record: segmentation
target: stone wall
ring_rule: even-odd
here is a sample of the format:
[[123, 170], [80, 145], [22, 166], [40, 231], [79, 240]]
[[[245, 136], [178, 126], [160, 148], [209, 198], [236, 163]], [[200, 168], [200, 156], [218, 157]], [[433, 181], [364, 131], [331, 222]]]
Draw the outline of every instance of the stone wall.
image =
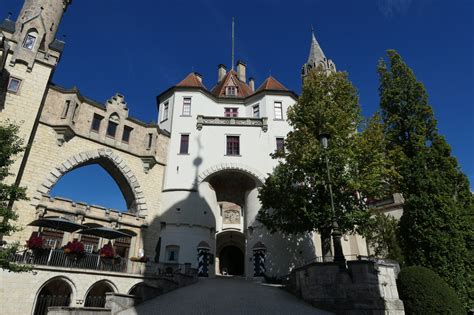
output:
[[294, 270], [291, 274], [287, 288], [295, 294], [316, 307], [345, 315], [368, 314], [378, 315], [386, 314], [395, 315], [404, 314], [403, 302], [399, 299], [396, 283], [396, 275], [397, 265], [380, 264], [369, 261], [348, 261], [346, 269], [342, 269], [335, 263], [315, 263]]

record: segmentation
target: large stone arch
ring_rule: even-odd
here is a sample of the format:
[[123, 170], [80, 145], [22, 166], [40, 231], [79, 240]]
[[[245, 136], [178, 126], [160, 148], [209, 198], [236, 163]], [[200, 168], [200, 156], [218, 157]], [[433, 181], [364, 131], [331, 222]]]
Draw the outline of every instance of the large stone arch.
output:
[[135, 210], [142, 215], [147, 210], [147, 206], [142, 188], [139, 183], [137, 178], [133, 173], [125, 161], [119, 155], [109, 148], [100, 148], [94, 150], [78, 153], [72, 156], [57, 166], [52, 169], [35, 192], [35, 196], [32, 199], [32, 205], [37, 206], [43, 195], [48, 194], [54, 186], [63, 175], [80, 167], [92, 164], [98, 164], [104, 168], [112, 177], [120, 189], [124, 197], [129, 210]]
[[71, 302], [75, 300], [77, 296], [77, 288], [74, 282], [68, 277], [64, 275], [59, 275], [61, 276], [55, 276], [50, 278], [43, 283], [39, 288], [35, 294], [34, 301], [32, 305], [31, 315], [32, 314], [33, 314], [37, 306], [38, 300], [39, 297], [44, 288], [54, 281], [64, 281], [69, 287], [71, 291], [70, 300]]
[[207, 178], [212, 175], [216, 173], [228, 170], [229, 171], [233, 171], [242, 172], [247, 174], [254, 178], [257, 182], [257, 186], [262, 186], [265, 181], [266, 176], [264, 176], [261, 172], [246, 165], [237, 163], [220, 163], [205, 170], [199, 174], [198, 179], [198, 184], [202, 183]]

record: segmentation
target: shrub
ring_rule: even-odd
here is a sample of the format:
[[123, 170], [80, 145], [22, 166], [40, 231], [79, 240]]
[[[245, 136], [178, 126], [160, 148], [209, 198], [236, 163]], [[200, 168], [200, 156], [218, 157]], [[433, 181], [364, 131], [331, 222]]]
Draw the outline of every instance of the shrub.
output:
[[404, 303], [406, 315], [431, 314], [441, 314], [464, 315], [466, 312], [455, 292], [448, 284], [433, 271], [424, 267], [413, 266], [402, 269], [398, 277], [397, 284], [400, 297]]

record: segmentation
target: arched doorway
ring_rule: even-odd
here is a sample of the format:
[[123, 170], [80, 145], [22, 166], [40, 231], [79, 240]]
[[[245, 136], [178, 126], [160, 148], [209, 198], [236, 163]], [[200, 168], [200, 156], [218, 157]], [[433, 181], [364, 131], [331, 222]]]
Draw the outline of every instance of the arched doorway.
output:
[[216, 273], [223, 275], [230, 275], [237, 276], [244, 275], [245, 269], [245, 237], [243, 233], [236, 231], [226, 231], [218, 234], [216, 243], [217, 247], [216, 268]]
[[226, 275], [243, 275], [244, 271], [244, 254], [241, 249], [235, 246], [230, 245], [225, 247], [220, 251], [219, 260], [219, 267], [221, 274]]
[[62, 278], [56, 278], [48, 281], [42, 288], [37, 297], [35, 306], [34, 315], [46, 315], [48, 312], [48, 307], [53, 306], [69, 306], [71, 301], [72, 289], [68, 282]]
[[112, 286], [112, 285], [105, 281], [100, 281], [96, 283], [90, 288], [88, 293], [86, 297], [84, 306], [87, 307], [96, 307], [103, 308], [105, 305], [106, 300], [105, 300], [107, 291], [108, 292], [115, 292]]

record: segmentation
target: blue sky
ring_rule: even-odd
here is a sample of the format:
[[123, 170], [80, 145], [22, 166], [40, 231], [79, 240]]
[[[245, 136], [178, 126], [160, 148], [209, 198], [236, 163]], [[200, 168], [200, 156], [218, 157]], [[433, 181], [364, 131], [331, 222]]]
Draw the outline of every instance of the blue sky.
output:
[[[80, 0], [73, 3], [65, 14], [58, 36], [66, 35], [66, 49], [52, 81], [65, 87], [77, 86], [84, 95], [103, 103], [118, 91], [126, 96], [131, 115], [147, 122], [157, 120], [156, 95], [178, 82], [193, 70], [201, 73], [208, 89], [215, 84], [218, 64], [223, 63], [230, 67], [231, 57], [231, 18], [236, 17], [236, 58], [246, 61], [248, 76], [255, 76], [258, 86], [270, 73], [286, 86], [298, 93], [301, 87], [300, 70], [308, 55], [312, 24], [316, 31], [316, 36], [327, 57], [333, 59], [338, 69], [347, 71], [352, 82], [359, 90], [362, 109], [366, 116], [373, 114], [379, 105], [376, 65], [387, 49], [396, 49], [426, 87], [437, 119], [440, 133], [446, 136], [463, 170], [473, 183], [474, 177], [474, 133], [472, 129], [474, 122], [474, 63], [473, 38], [474, 0], [443, 0], [369, 0], [365, 1], [275, 0], [243, 0], [236, 2], [205, 0], [185, 1], [181, 0], [167, 1], [144, 0], [136, 1], [116, 0], [112, 1]], [[103, 178], [102, 193], [98, 195], [95, 190], [78, 184], [98, 170], [92, 167], [64, 177], [54, 192], [69, 197], [118, 208], [124, 208], [120, 193], [105, 172], [95, 178]], [[6, 16], [10, 10], [16, 19], [23, 0], [1, 0], [0, 14]]]

